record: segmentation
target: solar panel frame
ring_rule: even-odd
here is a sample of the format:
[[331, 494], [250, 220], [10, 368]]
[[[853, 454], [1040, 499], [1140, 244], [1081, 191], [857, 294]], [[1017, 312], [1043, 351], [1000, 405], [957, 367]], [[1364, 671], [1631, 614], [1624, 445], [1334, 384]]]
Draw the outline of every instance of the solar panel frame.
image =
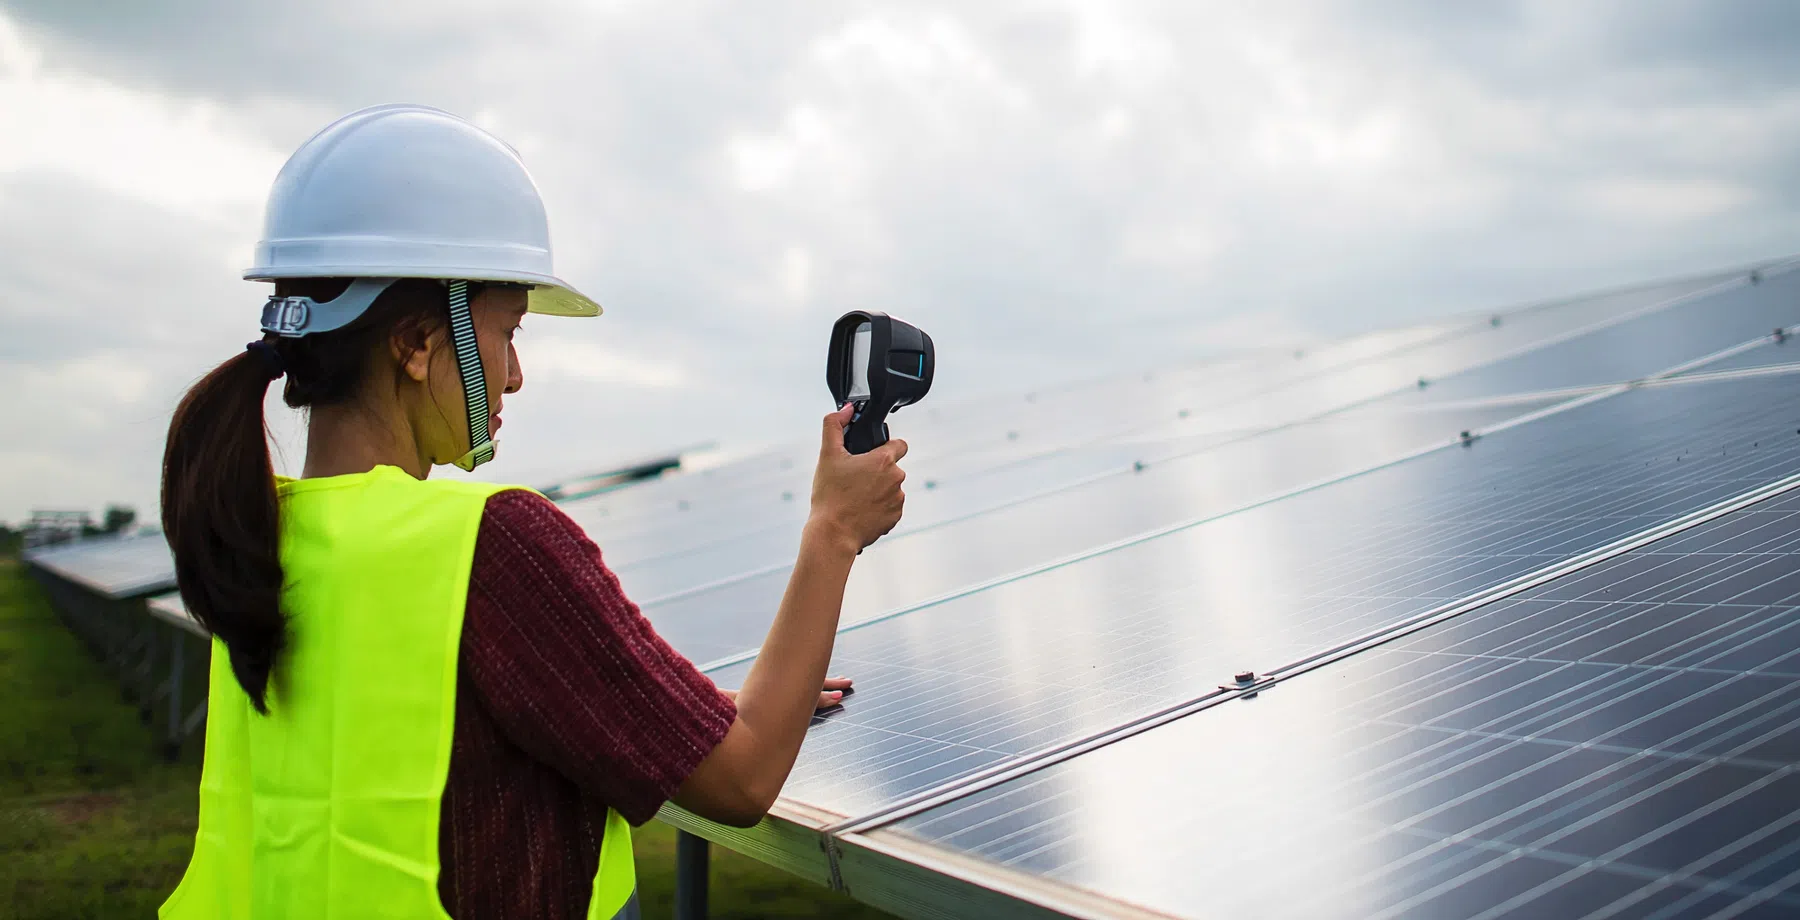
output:
[[147, 598], [146, 605], [149, 613], [173, 627], [202, 638], [210, 638], [210, 634], [193, 617], [186, 607], [178, 591]]

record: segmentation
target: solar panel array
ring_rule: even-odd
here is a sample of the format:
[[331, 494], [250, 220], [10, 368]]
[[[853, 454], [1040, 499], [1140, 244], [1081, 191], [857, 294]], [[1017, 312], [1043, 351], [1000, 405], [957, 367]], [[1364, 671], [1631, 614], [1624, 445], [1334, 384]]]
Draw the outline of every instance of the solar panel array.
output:
[[[1776, 803], [1798, 803], [1800, 612], [1776, 601], [1794, 586], [1800, 475], [1800, 376], [1784, 372], [1785, 331], [1800, 322], [1800, 275], [1766, 270], [1760, 279], [1712, 278], [1455, 322], [1340, 347], [1325, 368], [1284, 353], [1094, 386], [1103, 399], [1036, 399], [1069, 412], [987, 413], [993, 405], [946, 407], [956, 446], [934, 452], [931, 421], [895, 422], [914, 447], [907, 527], [867, 552], [853, 575], [832, 670], [858, 680], [847, 707], [817, 718], [775, 818], [743, 834], [667, 809], [667, 819], [906, 915], [1385, 916], [1678, 916], [1791, 911], [1800, 901], [1800, 827]], [[621, 570], [659, 630], [727, 687], [741, 682], [784, 586], [800, 515], [761, 494], [798, 489], [807, 470], [799, 449], [754, 477], [678, 497], [686, 509], [642, 518], [705, 547], [631, 559]], [[1529, 617], [1543, 648], [1508, 640], [1500, 625]], [[1714, 646], [1685, 631], [1718, 628]]]
[[[859, 560], [848, 590], [833, 669], [858, 681], [846, 706], [817, 718], [774, 816], [749, 832], [723, 828], [667, 807], [666, 820], [907, 916], [1777, 916], [1800, 910], [1800, 462], [1800, 377], [1790, 335], [1800, 329], [1800, 274], [1781, 264], [1424, 324], [1299, 350], [1267, 350], [988, 400], [933, 399], [893, 420], [910, 445], [907, 519]], [[784, 588], [805, 516], [814, 448], [810, 441], [566, 503], [662, 635], [727, 687], [743, 679]], [[180, 622], [179, 601], [163, 598], [157, 614]]]
[[1177, 915], [1288, 917], [1676, 917], [1742, 910], [1741, 916], [1791, 916], [1800, 909], [1800, 532], [1800, 492], [1791, 492], [1259, 692], [908, 819], [892, 831]]

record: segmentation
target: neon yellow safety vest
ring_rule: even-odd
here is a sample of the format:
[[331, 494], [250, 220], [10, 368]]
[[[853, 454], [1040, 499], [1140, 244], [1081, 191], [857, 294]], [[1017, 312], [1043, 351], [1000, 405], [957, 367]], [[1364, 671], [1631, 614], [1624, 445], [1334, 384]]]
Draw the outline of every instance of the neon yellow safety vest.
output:
[[[161, 918], [236, 920], [284, 918], [445, 918], [438, 894], [440, 807], [451, 755], [459, 640], [477, 531], [486, 499], [503, 486], [449, 481], [420, 481], [391, 466], [364, 474], [279, 482], [283, 600], [289, 640], [270, 684], [267, 716], [257, 715], [233, 676], [222, 643], [213, 644], [197, 845], [183, 880], [160, 910]], [[588, 916], [592, 919], [638, 916], [629, 825], [609, 810]]]

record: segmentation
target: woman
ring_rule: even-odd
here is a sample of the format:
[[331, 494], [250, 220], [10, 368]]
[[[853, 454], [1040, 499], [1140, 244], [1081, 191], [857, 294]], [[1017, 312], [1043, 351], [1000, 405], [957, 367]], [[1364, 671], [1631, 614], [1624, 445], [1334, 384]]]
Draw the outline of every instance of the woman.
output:
[[[199, 829], [188, 873], [161, 911], [164, 917], [636, 917], [629, 826], [646, 822], [667, 799], [710, 819], [747, 827], [769, 810], [794, 762], [814, 708], [837, 704], [850, 681], [825, 679], [846, 578], [857, 553], [896, 525], [903, 507], [902, 441], [856, 457], [841, 447], [846, 411], [826, 416], [810, 514], [791, 582], [758, 659], [736, 697], [722, 692], [654, 634], [582, 532], [550, 502], [529, 490], [426, 478], [438, 463], [472, 468], [492, 456], [504, 400], [524, 382], [512, 338], [526, 312], [597, 316], [599, 307], [551, 274], [547, 224], [535, 186], [510, 147], [454, 115], [418, 106], [383, 106], [347, 115], [301, 146], [276, 178], [251, 279], [274, 281], [260, 339], [198, 381], [175, 410], [164, 462], [163, 516], [187, 607], [215, 636]], [[304, 472], [298, 480], [274, 477], [261, 410], [268, 384], [285, 375], [284, 400], [309, 412]]]

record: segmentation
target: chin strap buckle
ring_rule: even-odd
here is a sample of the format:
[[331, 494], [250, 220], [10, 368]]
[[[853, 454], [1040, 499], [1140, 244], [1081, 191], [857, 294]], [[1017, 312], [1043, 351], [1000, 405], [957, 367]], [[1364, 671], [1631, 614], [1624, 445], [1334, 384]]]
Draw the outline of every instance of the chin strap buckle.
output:
[[471, 471], [476, 467], [491, 460], [494, 456], [497, 448], [497, 442], [491, 439], [484, 441], [453, 462], [455, 466], [467, 471]]
[[310, 298], [295, 296], [271, 296], [263, 307], [260, 327], [265, 331], [289, 338], [299, 337], [306, 330], [310, 316], [310, 306], [313, 302]]

